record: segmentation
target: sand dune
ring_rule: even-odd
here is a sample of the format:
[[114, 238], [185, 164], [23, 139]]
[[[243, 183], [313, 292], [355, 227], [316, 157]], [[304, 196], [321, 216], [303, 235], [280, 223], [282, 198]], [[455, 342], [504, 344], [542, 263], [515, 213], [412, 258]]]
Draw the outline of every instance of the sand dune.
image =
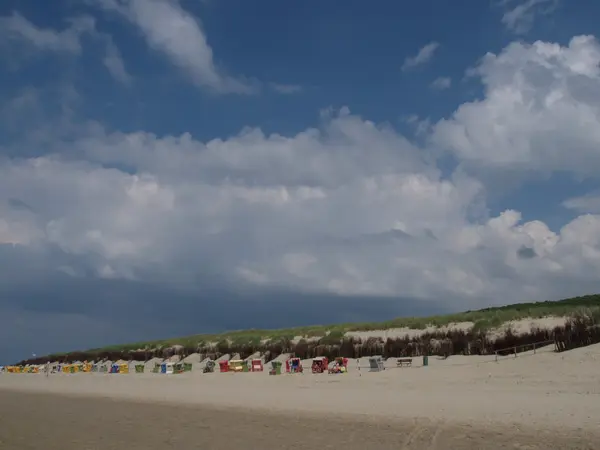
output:
[[[387, 339], [403, 338], [407, 336], [410, 338], [418, 338], [427, 333], [433, 333], [438, 332], [445, 333], [451, 331], [461, 331], [468, 332], [472, 330], [475, 322], [457, 322], [442, 326], [437, 326], [431, 325], [422, 329], [415, 329], [406, 327], [402, 328], [394, 328], [382, 330], [358, 331], [347, 331], [344, 336], [366, 339], [376, 337], [376, 338]], [[490, 329], [487, 333], [487, 338], [492, 341], [503, 335], [509, 327], [515, 335], [522, 335], [530, 332], [535, 329], [553, 330], [556, 326], [563, 326], [569, 318], [568, 316], [561, 316], [557, 317], [551, 316], [552, 317], [534, 318], [529, 317], [517, 320], [508, 321], [504, 323], [499, 327]]]
[[[524, 354], [494, 362], [493, 357], [451, 357], [447, 360], [430, 359], [430, 367], [392, 368], [376, 374], [350, 364], [350, 373], [342, 375], [319, 375], [305, 374], [273, 376], [264, 373], [224, 374], [203, 374], [195, 372], [171, 376], [151, 374], [129, 375], [86, 374], [42, 376], [6, 374], [0, 375], [0, 390], [4, 389], [2, 402], [11, 391], [25, 393], [30, 406], [43, 394], [78, 396], [107, 397], [120, 402], [160, 403], [165, 406], [147, 408], [153, 411], [168, 411], [172, 405], [189, 408], [199, 417], [210, 414], [216, 423], [207, 432], [213, 435], [229, 421], [230, 438], [235, 430], [252, 419], [277, 433], [274, 423], [287, 421], [290, 439], [298, 440], [307, 424], [314, 422], [324, 429], [335, 430], [335, 421], [348, 434], [361, 427], [372, 430], [371, 437], [376, 440], [379, 432], [390, 435], [371, 448], [493, 448], [599, 448], [600, 432], [598, 425], [600, 418], [600, 344], [559, 354], [546, 349], [536, 354]], [[262, 447], [272, 439], [263, 433], [246, 439]], [[346, 449], [365, 448], [366, 440], [347, 440]], [[226, 418], [238, 414], [240, 409], [255, 410], [246, 420]], [[276, 448], [310, 448], [302, 444], [285, 446], [281, 441]], [[501, 447], [509, 442], [522, 446]], [[206, 448], [233, 448], [224, 446], [211, 446]], [[466, 432], [472, 441], [463, 440]], [[411, 441], [403, 447], [403, 438]], [[2, 410], [13, 412], [14, 408], [8, 407]], [[315, 422], [311, 416], [323, 418]], [[145, 408], [139, 405], [124, 408]], [[567, 445], [566, 436], [573, 445]]]

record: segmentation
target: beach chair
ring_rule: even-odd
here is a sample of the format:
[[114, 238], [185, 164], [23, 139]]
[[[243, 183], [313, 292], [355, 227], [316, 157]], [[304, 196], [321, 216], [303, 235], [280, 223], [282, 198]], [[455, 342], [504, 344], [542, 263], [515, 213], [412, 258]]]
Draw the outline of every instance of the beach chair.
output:
[[214, 372], [215, 364], [215, 362], [211, 360], [207, 361], [205, 366], [203, 370], [203, 373], [210, 373]]
[[369, 357], [369, 367], [370, 367], [369, 371], [374, 372], [382, 371], [385, 369], [384, 364], [383, 358], [380, 356]]

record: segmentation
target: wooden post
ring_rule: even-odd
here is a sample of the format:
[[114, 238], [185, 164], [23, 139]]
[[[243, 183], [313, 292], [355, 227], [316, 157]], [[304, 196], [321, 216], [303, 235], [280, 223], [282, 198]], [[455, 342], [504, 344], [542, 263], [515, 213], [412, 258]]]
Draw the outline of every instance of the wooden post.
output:
[[533, 347], [533, 353], [536, 354], [536, 345], [534, 342]]
[[498, 362], [498, 353], [499, 352], [495, 351], [495, 362]]
[[515, 345], [514, 350], [514, 356], [516, 359], [517, 355], [517, 348]]

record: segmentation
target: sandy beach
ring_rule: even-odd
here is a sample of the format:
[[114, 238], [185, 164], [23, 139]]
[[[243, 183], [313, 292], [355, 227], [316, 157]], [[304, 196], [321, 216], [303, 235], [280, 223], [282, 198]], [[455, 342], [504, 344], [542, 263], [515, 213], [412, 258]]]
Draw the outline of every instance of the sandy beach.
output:
[[600, 346], [593, 346], [559, 354], [547, 351], [504, 358], [495, 363], [493, 357], [453, 356], [446, 361], [431, 359], [429, 367], [393, 368], [376, 374], [350, 367], [350, 373], [341, 375], [316, 375], [308, 374], [269, 376], [265, 373], [225, 374], [190, 373], [179, 375], [136, 374], [120, 375], [94, 374], [54, 375], [49, 376], [5, 374], [0, 376], [0, 444], [7, 448], [41, 448], [40, 439], [45, 442], [42, 448], [190, 448], [229, 449], [242, 444], [250, 448], [270, 446], [285, 449], [321, 448], [436, 449], [600, 449], [600, 382]]

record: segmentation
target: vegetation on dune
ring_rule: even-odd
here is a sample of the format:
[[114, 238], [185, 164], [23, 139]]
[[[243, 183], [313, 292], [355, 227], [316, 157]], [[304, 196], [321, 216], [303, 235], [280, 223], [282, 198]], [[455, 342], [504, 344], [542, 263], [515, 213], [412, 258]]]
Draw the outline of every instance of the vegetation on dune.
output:
[[[219, 334], [204, 334], [158, 341], [140, 342], [46, 356], [23, 362], [34, 363], [49, 360], [65, 360], [132, 359], [143, 360], [155, 356], [164, 356], [169, 352], [188, 354], [196, 352], [215, 357], [227, 353], [240, 353], [243, 358], [257, 351], [276, 356], [281, 353], [294, 353], [300, 357], [326, 356], [331, 357], [339, 356], [356, 357], [381, 354], [387, 357], [410, 356], [440, 352], [446, 354], [485, 354], [516, 345], [526, 346], [535, 342], [554, 339], [559, 335], [570, 342], [565, 347], [594, 338], [587, 338], [597, 332], [581, 331], [600, 325], [600, 295], [590, 295], [553, 302], [524, 303], [440, 316], [398, 318], [380, 323], [355, 323], [268, 330], [253, 329], [227, 332]], [[552, 330], [534, 329], [527, 334], [515, 335], [509, 327], [502, 335], [492, 341], [487, 338], [487, 332], [511, 321], [527, 318], [553, 317], [572, 317], [566, 326]], [[380, 338], [359, 339], [346, 337], [346, 332], [394, 329], [401, 328], [424, 330], [420, 336], [384, 340]], [[470, 322], [474, 324], [472, 330], [443, 330], [444, 326], [461, 322]], [[574, 329], [578, 333], [576, 337], [570, 337]], [[295, 337], [303, 337], [299, 342], [294, 342]], [[444, 346], [437, 346], [436, 342], [445, 342]]]
[[109, 346], [94, 351], [109, 350], [133, 350], [146, 347], [168, 346], [178, 344], [186, 346], [197, 346], [199, 342], [218, 342], [224, 340], [228, 340], [233, 343], [253, 343], [257, 344], [267, 339], [274, 341], [285, 339], [292, 339], [297, 336], [308, 337], [341, 336], [347, 332], [356, 331], [369, 331], [404, 328], [419, 330], [424, 330], [430, 327], [441, 327], [460, 322], [473, 322], [477, 331], [485, 331], [500, 326], [504, 323], [525, 318], [536, 318], [569, 316], [579, 308], [590, 307], [600, 307], [600, 294], [597, 294], [551, 302], [526, 303], [495, 307], [446, 315], [422, 317], [401, 317], [382, 322], [335, 324], [331, 325], [318, 325], [280, 329], [252, 329], [226, 332], [219, 334], [202, 334], [164, 340]]

